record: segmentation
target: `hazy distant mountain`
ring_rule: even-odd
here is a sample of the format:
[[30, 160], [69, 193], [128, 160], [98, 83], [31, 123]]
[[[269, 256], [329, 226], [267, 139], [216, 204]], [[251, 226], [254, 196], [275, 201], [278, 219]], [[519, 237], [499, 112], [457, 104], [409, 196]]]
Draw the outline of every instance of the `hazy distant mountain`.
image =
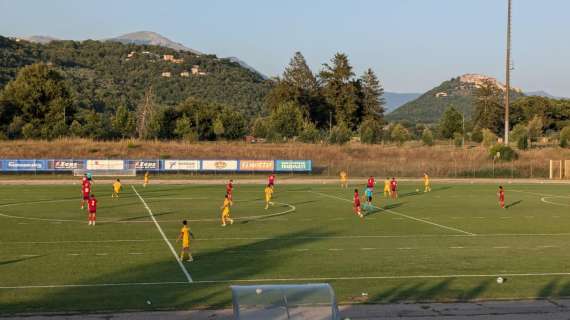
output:
[[187, 47], [177, 42], [175, 42], [157, 33], [149, 31], [139, 31], [137, 32], [130, 33], [104, 40], [107, 41], [114, 41], [123, 43], [127, 44], [148, 45], [153, 45], [165, 47], [180, 51], [186, 51], [191, 52], [197, 54], [203, 54], [196, 50]]
[[538, 90], [540, 91], [536, 91], [526, 92], [525, 95], [530, 96], [536, 96], [550, 98], [557, 99], [562, 98], [550, 94], [542, 90]]
[[[461, 112], [465, 114], [466, 118], [471, 118], [474, 110], [474, 96], [475, 90], [481, 86], [484, 82], [489, 81], [504, 91], [506, 87], [494, 78], [478, 74], [466, 74], [446, 81], [423, 94], [416, 99], [405, 104], [395, 110], [385, 117], [389, 120], [394, 121], [409, 120], [407, 121], [430, 123], [437, 122], [448, 107], [453, 106]], [[517, 88], [511, 88], [511, 94], [514, 98], [522, 96], [522, 91]]]
[[268, 77], [264, 74], [260, 72], [242, 60], [236, 57], [227, 57], [226, 59], [230, 60], [232, 62], [237, 63], [241, 66], [253, 72], [258, 74], [260, 76], [265, 79], [268, 79]]
[[21, 37], [19, 38], [34, 43], [46, 44], [52, 41], [54, 41], [61, 40], [50, 36], [33, 35], [35, 36]]
[[408, 102], [413, 100], [419, 97], [422, 93], [404, 93], [388, 92], [384, 92], [384, 96], [386, 103], [385, 108], [386, 113], [388, 113], [407, 103]]

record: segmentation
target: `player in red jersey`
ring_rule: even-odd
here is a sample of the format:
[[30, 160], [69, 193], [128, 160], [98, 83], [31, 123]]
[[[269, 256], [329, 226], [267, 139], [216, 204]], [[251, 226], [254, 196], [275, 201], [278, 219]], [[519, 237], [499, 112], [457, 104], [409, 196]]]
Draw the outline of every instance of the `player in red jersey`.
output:
[[88, 202], [90, 195], [92, 187], [90, 181], [86, 179], [86, 176], [82, 183], [82, 187], [81, 192], [82, 192], [81, 209], [84, 209], [84, 206], [86, 202]]
[[96, 217], [97, 201], [94, 195], [92, 194], [91, 194], [88, 200], [88, 224], [94, 226], [96, 221]]
[[504, 209], [505, 207], [505, 197], [504, 188], [501, 186], [499, 186], [499, 191], [498, 189], [497, 195], [499, 199], [499, 203], [500, 207]]
[[397, 199], [398, 198], [397, 187], [398, 184], [395, 178], [393, 177], [390, 182], [390, 186], [391, 196], [393, 200]]
[[230, 200], [230, 205], [233, 205], [233, 181], [234, 180], [230, 179], [227, 184], [226, 187], [226, 193], [228, 196], [229, 202]]
[[359, 189], [355, 189], [354, 192], [353, 205], [353, 209], [356, 215], [360, 217], [361, 218], [363, 218], [363, 215], [361, 211], [361, 205], [360, 198], [358, 190]]
[[275, 180], [275, 174], [272, 173], [268, 178], [268, 184], [272, 189], [274, 188]]
[[373, 176], [370, 176], [367, 182], [367, 188], [369, 188], [373, 190], [376, 183], [376, 182]]

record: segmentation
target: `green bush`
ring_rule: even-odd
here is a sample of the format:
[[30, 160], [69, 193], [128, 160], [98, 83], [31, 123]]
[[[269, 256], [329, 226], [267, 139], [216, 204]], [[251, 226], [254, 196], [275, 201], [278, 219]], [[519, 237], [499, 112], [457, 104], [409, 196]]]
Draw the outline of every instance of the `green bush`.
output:
[[253, 122], [251, 130], [251, 133], [254, 137], [259, 138], [266, 138], [268, 134], [268, 118], [257, 117]]
[[471, 141], [478, 143], [482, 143], [483, 139], [483, 134], [481, 130], [476, 130], [471, 133]]
[[363, 121], [359, 129], [360, 133], [360, 142], [368, 144], [375, 144], [381, 142], [382, 138], [382, 128], [381, 123], [377, 121], [372, 119], [367, 120]]
[[298, 138], [301, 142], [309, 143], [313, 143], [317, 142], [321, 139], [321, 135], [319, 131], [313, 123], [309, 121], [305, 121], [305, 122], [301, 131]]
[[463, 136], [460, 132], [456, 132], [453, 134], [454, 140], [454, 145], [457, 147], [462, 147], [463, 145]]
[[391, 139], [396, 142], [400, 145], [403, 145], [405, 141], [409, 140], [409, 133], [407, 129], [401, 124], [397, 123], [399, 124], [394, 125], [391, 132]]
[[567, 126], [563, 128], [560, 133], [560, 146], [564, 148], [567, 148], [570, 144], [570, 126]]
[[423, 144], [426, 146], [433, 146], [434, 144], [434, 139], [433, 134], [429, 128], [425, 128], [422, 133], [421, 139]]
[[329, 143], [334, 144], [344, 144], [350, 141], [352, 134], [350, 130], [344, 123], [341, 123], [334, 127], [333, 127], [329, 136]]
[[527, 150], [529, 146], [528, 139], [529, 141], [529, 139], [528, 135], [524, 134], [526, 135], [519, 136], [517, 140], [517, 146], [519, 150]]
[[518, 144], [518, 142], [522, 136], [526, 136], [528, 140], [528, 138], [529, 132], [527, 127], [523, 124], [517, 124], [511, 131], [509, 135], [510, 135], [510, 140], [513, 141], [517, 141]]
[[[518, 159], [518, 155], [515, 151], [515, 150], [510, 147], [503, 144], [497, 144], [490, 148], [489, 153], [490, 157], [500, 161], [510, 161]], [[499, 155], [498, 157], [496, 156]]]
[[484, 128], [486, 129], [482, 129], [482, 143], [484, 147], [488, 148], [495, 145], [497, 142], [497, 137], [491, 130]]

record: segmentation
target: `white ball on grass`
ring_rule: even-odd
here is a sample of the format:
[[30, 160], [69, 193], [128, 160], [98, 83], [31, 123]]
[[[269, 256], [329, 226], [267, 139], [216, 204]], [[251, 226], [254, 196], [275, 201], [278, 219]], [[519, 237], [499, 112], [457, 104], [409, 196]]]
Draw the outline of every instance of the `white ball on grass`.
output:
[[149, 300], [146, 301], [147, 305], [151, 305], [151, 301]]
[[498, 284], [500, 284], [504, 283], [505, 279], [502, 277], [498, 277], [496, 280]]
[[258, 294], [258, 295], [262, 293], [264, 291], [260, 288], [257, 288], [256, 290], [256, 294]]

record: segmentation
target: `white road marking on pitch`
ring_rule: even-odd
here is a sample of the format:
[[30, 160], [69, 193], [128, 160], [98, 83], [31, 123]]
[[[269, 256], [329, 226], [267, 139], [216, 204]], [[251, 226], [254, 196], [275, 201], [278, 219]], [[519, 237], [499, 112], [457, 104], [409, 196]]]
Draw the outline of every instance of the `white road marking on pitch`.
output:
[[[512, 237], [538, 237], [542, 236], [547, 237], [569, 237], [570, 233], [538, 233], [534, 234], [530, 233], [501, 233], [499, 234], [478, 234], [473, 236], [464, 234], [428, 234], [394, 235], [358, 235], [336, 236], [307, 236], [283, 238], [284, 239], [376, 239], [391, 238], [400, 239], [443, 238], [464, 238], [462, 237], [475, 238]], [[5, 245], [11, 244], [16, 245], [53, 244], [63, 244], [68, 243], [72, 244], [79, 243], [90, 243], [141, 242], [150, 242], [163, 241], [163, 239], [118, 239], [116, 240], [93, 240], [61, 241], [18, 241], [12, 242], [4, 241], [0, 241], [0, 244]], [[193, 240], [195, 241], [206, 241], [251, 240], [269, 240], [275, 238], [268, 236], [266, 237], [230, 237], [208, 238], [199, 238]], [[175, 238], [171, 238], [170, 240], [175, 240]]]
[[133, 185], [131, 185], [132, 189], [139, 198], [143, 205], [146, 209], [151, 218], [154, 222], [159, 232], [169, 248], [180, 268], [183, 272], [188, 282], [188, 283], [192, 283], [193, 280], [185, 266], [181, 262], [174, 248], [166, 236], [158, 222], [156, 220], [150, 208], [145, 201], [141, 196]]
[[[375, 206], [373, 206], [374, 208], [387, 212], [400, 216], [413, 220], [440, 227], [446, 229], [462, 233], [468, 235], [473, 236], [477, 235], [476, 234], [469, 232], [456, 228], [443, 225], [433, 222], [422, 219], [421, 219], [394, 211], [390, 209], [386, 209]], [[319, 194], [323, 196], [333, 198], [344, 201], [349, 202], [351, 202], [351, 200], [319, 192], [313, 191], [309, 191], [312, 193]]]
[[541, 197], [541, 199], [540, 199], [542, 202], [554, 205], [559, 206], [569, 207], [570, 205], [566, 204], [559, 203], [546, 200], [546, 199], [555, 198], [557, 197]]
[[[270, 278], [236, 279], [214, 280], [203, 280], [193, 281], [197, 284], [220, 283], [229, 283], [242, 282], [246, 283], [255, 282], [288, 282], [301, 281], [305, 282], [324, 281], [348, 281], [371, 280], [395, 280], [418, 279], [434, 279], [457, 278], [483, 278], [510, 277], [542, 277], [565, 276], [570, 276], [570, 272], [546, 272], [544, 273], [514, 273], [492, 274], [458, 274], [436, 275], [402, 275], [372, 276], [350, 277], [314, 277], [292, 278]], [[145, 283], [113, 283], [91, 284], [72, 284], [50, 285], [7, 286], [1, 286], [0, 289], [4, 290], [9, 289], [31, 289], [81, 287], [103, 287], [126, 286], [148, 286], [171, 285], [185, 285], [189, 282], [149, 282]]]

